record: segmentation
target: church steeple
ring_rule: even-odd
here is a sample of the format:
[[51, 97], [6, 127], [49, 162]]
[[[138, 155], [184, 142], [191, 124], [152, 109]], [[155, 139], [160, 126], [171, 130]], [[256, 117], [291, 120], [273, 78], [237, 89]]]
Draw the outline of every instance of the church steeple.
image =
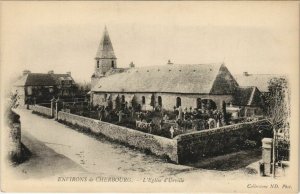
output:
[[116, 57], [114, 53], [113, 47], [108, 33], [106, 26], [105, 27], [104, 32], [98, 48], [95, 59], [116, 59]]
[[105, 26], [101, 41], [100, 42], [96, 55], [95, 60], [96, 60], [94, 77], [100, 77], [105, 76], [106, 72], [110, 70], [111, 69], [117, 68], [117, 59], [114, 52], [111, 40], [110, 39], [106, 26]]

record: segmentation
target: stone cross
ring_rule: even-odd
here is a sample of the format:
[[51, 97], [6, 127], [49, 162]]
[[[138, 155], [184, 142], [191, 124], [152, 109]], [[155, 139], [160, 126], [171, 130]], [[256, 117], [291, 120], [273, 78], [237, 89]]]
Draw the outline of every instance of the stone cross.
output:
[[119, 122], [122, 122], [122, 118], [124, 114], [121, 109], [118, 114], [119, 118]]
[[181, 105], [178, 109], [179, 113], [178, 115], [178, 119], [183, 120], [183, 111]]
[[173, 139], [174, 133], [175, 130], [174, 130], [173, 126], [171, 126], [170, 131], [171, 135], [171, 139]]

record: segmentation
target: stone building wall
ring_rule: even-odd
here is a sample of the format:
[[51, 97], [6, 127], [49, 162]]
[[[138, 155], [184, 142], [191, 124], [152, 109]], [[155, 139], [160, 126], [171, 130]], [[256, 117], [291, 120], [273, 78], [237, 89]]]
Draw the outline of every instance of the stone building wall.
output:
[[95, 73], [96, 77], [98, 77], [102, 76], [111, 69], [117, 68], [117, 59], [113, 58], [114, 59], [102, 59], [104, 58], [95, 60]]
[[[205, 99], [209, 99], [213, 100], [216, 104], [218, 109], [221, 109], [223, 100], [227, 103], [228, 103], [232, 101], [232, 95], [213, 95], [191, 94], [182, 94], [160, 93], [153, 93], [155, 98], [155, 104], [158, 105], [158, 96], [161, 96], [162, 100], [162, 107], [167, 110], [173, 110], [173, 107], [176, 106], [176, 98], [179, 97], [181, 98], [181, 105], [184, 109], [185, 107], [189, 108], [191, 107], [196, 109], [197, 105], [197, 98]], [[122, 94], [123, 96], [124, 94], [126, 100], [129, 104], [134, 94], [137, 103], [143, 105], [142, 100], [143, 95], [145, 98], [145, 105], [150, 105], [152, 93], [101, 93], [97, 92], [99, 93], [94, 93], [92, 96], [93, 106], [97, 105], [106, 105], [107, 101], [104, 99], [105, 95], [111, 95], [111, 99], [115, 99], [118, 94], [121, 99]]]

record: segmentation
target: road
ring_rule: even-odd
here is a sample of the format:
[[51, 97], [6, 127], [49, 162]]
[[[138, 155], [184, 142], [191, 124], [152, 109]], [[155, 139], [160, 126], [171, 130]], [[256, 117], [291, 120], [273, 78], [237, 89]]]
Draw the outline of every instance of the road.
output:
[[21, 115], [22, 135], [22, 141], [27, 148], [32, 152], [32, 157], [26, 162], [18, 166], [17, 170], [23, 173], [23, 177], [38, 178], [44, 178], [56, 176], [69, 175], [73, 176], [82, 174], [108, 176], [125, 176], [138, 180], [144, 177], [167, 177], [182, 178], [213, 179], [223, 179], [258, 178], [258, 175], [249, 175], [242, 169], [227, 171], [221, 171], [195, 168], [187, 166], [168, 163], [154, 156], [145, 154], [141, 152], [103, 139], [98, 139], [76, 131], [64, 125], [59, 123], [52, 119], [45, 118], [31, 113], [31, 111], [23, 109], [16, 110]]

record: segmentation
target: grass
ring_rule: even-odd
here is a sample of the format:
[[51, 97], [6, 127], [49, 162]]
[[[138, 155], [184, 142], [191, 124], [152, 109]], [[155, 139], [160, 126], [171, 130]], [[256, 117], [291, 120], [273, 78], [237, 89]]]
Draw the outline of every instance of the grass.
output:
[[20, 157], [14, 156], [16, 155], [10, 156], [10, 161], [11, 161], [13, 166], [16, 166], [26, 161], [30, 158], [32, 154], [28, 148], [24, 145], [21, 142], [21, 155]]
[[195, 162], [186, 162], [185, 165], [186, 165], [198, 168], [202, 168], [212, 170], [228, 171], [232, 170], [236, 170], [242, 168], [244, 168], [250, 164], [259, 161], [261, 158], [261, 149], [256, 149], [252, 150], [244, 150], [232, 153], [226, 154], [219, 156], [211, 157], [207, 158], [203, 158]]

